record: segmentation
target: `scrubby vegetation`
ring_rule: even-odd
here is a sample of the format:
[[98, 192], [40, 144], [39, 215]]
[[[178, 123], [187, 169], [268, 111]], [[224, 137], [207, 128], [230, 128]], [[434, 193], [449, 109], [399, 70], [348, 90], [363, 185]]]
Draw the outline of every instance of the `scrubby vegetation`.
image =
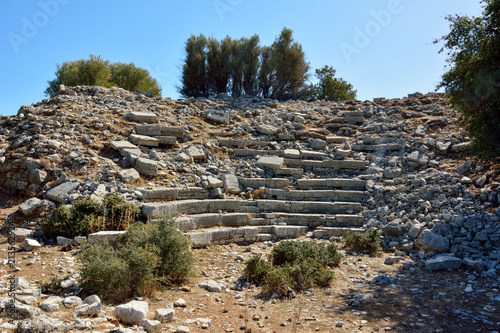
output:
[[328, 267], [337, 266], [342, 258], [335, 244], [330, 244], [326, 246], [322, 246], [314, 242], [308, 241], [304, 242], [284, 241], [274, 247], [267, 261], [263, 259], [259, 256], [255, 256], [246, 262], [244, 273], [245, 278], [249, 281], [263, 285], [263, 293], [276, 293], [280, 295], [287, 295], [293, 290], [302, 290], [316, 286], [325, 287], [329, 286], [334, 279], [334, 274]]
[[348, 233], [343, 236], [346, 246], [354, 250], [361, 251], [368, 251], [372, 254], [378, 254], [382, 252], [382, 241], [379, 230], [375, 229], [366, 233], [358, 232]]
[[104, 299], [114, 301], [130, 298], [135, 295], [142, 296], [147, 296], [166, 285], [185, 283], [193, 274], [195, 259], [193, 254], [190, 250], [190, 244], [188, 239], [168, 221], [164, 220], [154, 224], [137, 223], [131, 226], [124, 235], [114, 244], [87, 245], [83, 247], [79, 260], [82, 266], [81, 271], [81, 280], [80, 284], [84, 289], [86, 293], [98, 295]]
[[85, 236], [92, 232], [107, 230], [124, 230], [133, 223], [139, 220], [140, 216], [140, 209], [132, 204], [126, 203], [124, 199], [117, 195], [106, 196], [103, 205], [93, 198], [87, 198], [74, 201], [72, 205], [72, 212], [67, 206], [62, 205], [53, 210], [48, 220], [41, 224], [45, 234], [51, 236], [61, 236], [71, 238], [78, 236]]
[[84, 59], [62, 63], [62, 65], [58, 64], [55, 74], [56, 78], [48, 82], [49, 85], [45, 91], [46, 96], [59, 91], [59, 85], [62, 84], [67, 86], [88, 85], [93, 85], [109, 87], [116, 86], [130, 91], [137, 92], [159, 96], [161, 93], [161, 88], [157, 80], [151, 77], [148, 71], [140, 67], [136, 67], [134, 63], [124, 64], [126, 63], [111, 63], [107, 60], [103, 60], [100, 56], [90, 55], [89, 59]]

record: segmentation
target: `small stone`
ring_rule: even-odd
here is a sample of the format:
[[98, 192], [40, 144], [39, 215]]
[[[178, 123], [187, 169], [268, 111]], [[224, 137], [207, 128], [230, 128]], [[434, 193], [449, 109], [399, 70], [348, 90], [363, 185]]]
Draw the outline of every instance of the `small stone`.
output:
[[30, 238], [27, 238], [19, 245], [21, 249], [28, 252], [33, 250], [34, 249], [42, 246], [39, 242], [35, 240]]
[[188, 327], [184, 326], [178, 326], [175, 331], [175, 333], [190, 333], [190, 331]]
[[174, 302], [174, 307], [178, 307], [185, 308], [187, 304], [187, 302], [182, 298], [180, 298], [175, 301]]
[[157, 309], [155, 313], [155, 315], [154, 319], [158, 320], [163, 323], [165, 323], [172, 322], [174, 318], [175, 312], [175, 310], [173, 309]]
[[199, 285], [200, 287], [205, 289], [209, 291], [210, 292], [221, 292], [223, 288], [222, 286], [213, 280], [208, 280], [201, 282]]
[[386, 257], [384, 263], [384, 264], [388, 265], [392, 265], [399, 262], [400, 260], [400, 258], [398, 257]]
[[119, 172], [118, 175], [120, 178], [122, 182], [127, 183], [136, 181], [140, 179], [140, 175], [138, 171], [135, 169], [127, 169]]
[[144, 327], [145, 331], [149, 333], [154, 332], [152, 333], [160, 332], [161, 328], [161, 322], [157, 320], [151, 320], [145, 319], [140, 322], [140, 326]]

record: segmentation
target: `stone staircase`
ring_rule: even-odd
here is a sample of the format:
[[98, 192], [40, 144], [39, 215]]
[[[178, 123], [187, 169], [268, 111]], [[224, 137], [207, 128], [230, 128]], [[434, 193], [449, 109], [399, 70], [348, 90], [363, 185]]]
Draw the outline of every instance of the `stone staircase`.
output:
[[[353, 178], [324, 178], [310, 179], [302, 178], [305, 171], [327, 172], [338, 171], [360, 172], [366, 168], [364, 161], [342, 160], [329, 160], [325, 153], [312, 151], [258, 150], [236, 148], [230, 156], [235, 159], [244, 158], [253, 158], [257, 164], [275, 175], [271, 178], [247, 178], [230, 175], [223, 176], [221, 181], [205, 179], [203, 187], [171, 188], [158, 188], [141, 190], [144, 202], [142, 212], [153, 221], [169, 216], [176, 216], [177, 227], [189, 236], [194, 247], [203, 247], [213, 244], [224, 244], [232, 242], [251, 242], [300, 237], [311, 230], [313, 237], [324, 238], [340, 236], [349, 231], [363, 231], [364, 218], [361, 214], [363, 208], [365, 180]], [[245, 199], [240, 196], [241, 192], [252, 193], [255, 197]], [[268, 142], [259, 142], [262, 146], [266, 146]], [[228, 141], [224, 140], [223, 145]]]
[[[365, 194], [365, 181], [360, 177], [367, 166], [366, 161], [348, 159], [350, 151], [344, 150], [348, 137], [327, 137], [326, 142], [337, 147], [336, 158], [319, 149], [281, 149], [272, 136], [263, 136], [256, 139], [218, 139], [219, 146], [233, 162], [244, 162], [258, 169], [260, 177], [244, 177], [229, 173], [202, 177], [201, 186], [185, 187], [159, 187], [139, 190], [143, 200], [142, 211], [152, 222], [171, 216], [176, 217], [176, 226], [190, 237], [194, 248], [218, 244], [263, 241], [299, 237], [307, 234], [312, 237], [325, 238], [342, 235], [350, 231], [363, 231], [364, 219], [362, 213]], [[187, 143], [192, 139], [184, 129], [169, 126], [148, 124], [135, 126], [135, 133], [129, 136], [129, 141], [115, 141], [110, 144], [141, 174], [149, 176], [164, 176], [155, 160], [145, 158], [143, 153], [157, 147], [167, 148], [179, 142], [184, 144], [184, 161], [192, 163], [203, 163], [205, 153]], [[385, 149], [399, 149], [398, 143], [367, 139], [362, 145], [358, 144], [353, 148], [359, 150], [378, 150], [374, 146], [386, 145]], [[353, 123], [362, 121], [358, 113], [352, 119]]]

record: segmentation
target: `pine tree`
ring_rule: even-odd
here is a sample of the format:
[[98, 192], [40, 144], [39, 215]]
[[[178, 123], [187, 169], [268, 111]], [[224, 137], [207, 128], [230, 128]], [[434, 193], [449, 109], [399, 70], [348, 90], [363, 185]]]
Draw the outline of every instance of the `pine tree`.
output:
[[272, 98], [283, 100], [296, 98], [300, 96], [300, 91], [304, 86], [308, 78], [309, 65], [305, 59], [305, 55], [300, 44], [293, 42], [292, 31], [285, 27], [279, 36], [272, 45], [271, 62], [274, 66], [274, 81], [272, 87]]
[[201, 35], [197, 37], [193, 35], [187, 40], [185, 48], [186, 54], [186, 58], [183, 66], [182, 67], [182, 72], [181, 76], [182, 86], [180, 89], [180, 93], [185, 97], [208, 97], [209, 95], [207, 78], [206, 57], [206, 52], [207, 40], [202, 33]]
[[264, 46], [261, 50], [260, 63], [260, 67], [258, 75], [258, 87], [259, 93], [262, 98], [270, 98], [272, 92], [274, 69], [274, 65], [272, 62], [272, 51], [271, 47]]
[[259, 68], [259, 57], [260, 53], [259, 40], [259, 36], [254, 34], [250, 39], [244, 38], [242, 42], [243, 44], [243, 88], [246, 95], [256, 96], [258, 92], [258, 79], [257, 75]]

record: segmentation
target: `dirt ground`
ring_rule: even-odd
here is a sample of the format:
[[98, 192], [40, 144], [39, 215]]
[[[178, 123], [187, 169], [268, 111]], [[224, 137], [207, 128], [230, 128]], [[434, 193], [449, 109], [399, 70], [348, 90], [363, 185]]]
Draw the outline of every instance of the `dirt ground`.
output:
[[[386, 256], [396, 256], [387, 252], [378, 257], [342, 250], [344, 257], [340, 266], [335, 270], [337, 279], [330, 288], [309, 290], [292, 299], [284, 299], [262, 295], [259, 287], [251, 286], [246, 290], [235, 290], [236, 282], [245, 267], [241, 257], [246, 260], [257, 254], [265, 257], [272, 248], [271, 244], [258, 243], [244, 246], [234, 244], [194, 250], [197, 258], [196, 275], [188, 286], [192, 290], [184, 291], [174, 288], [158, 293], [148, 300], [151, 320], [155, 309], [164, 307], [180, 298], [186, 300], [186, 308], [176, 308], [174, 322], [161, 326], [164, 331], [173, 332], [178, 325], [186, 325], [194, 332], [208, 331], [217, 332], [242, 332], [246, 317], [252, 332], [296, 332], [320, 332], [491, 332], [500, 331], [500, 319], [498, 303], [492, 300], [499, 294], [498, 286], [493, 279], [482, 278], [475, 273], [462, 270], [455, 271], [427, 272], [408, 256], [401, 256], [400, 261], [392, 265], [383, 264]], [[15, 274], [35, 284], [47, 282], [53, 277], [63, 277], [79, 272], [76, 257], [79, 249], [63, 252], [58, 246], [40, 248], [37, 252], [16, 252], [16, 264], [20, 270]], [[210, 293], [196, 285], [208, 278], [224, 283], [229, 289], [220, 293]], [[64, 309], [52, 315], [68, 322], [72, 321], [73, 309]], [[96, 324], [93, 330], [106, 331], [119, 323], [112, 321]], [[198, 318], [210, 319], [212, 327], [201, 329], [201, 321], [190, 323]], [[112, 314], [112, 303], [104, 307], [108, 315]], [[0, 247], [3, 258], [7, 246], [5, 242]], [[472, 292], [464, 291], [470, 284]], [[1, 276], [7, 273], [4, 267]]]

